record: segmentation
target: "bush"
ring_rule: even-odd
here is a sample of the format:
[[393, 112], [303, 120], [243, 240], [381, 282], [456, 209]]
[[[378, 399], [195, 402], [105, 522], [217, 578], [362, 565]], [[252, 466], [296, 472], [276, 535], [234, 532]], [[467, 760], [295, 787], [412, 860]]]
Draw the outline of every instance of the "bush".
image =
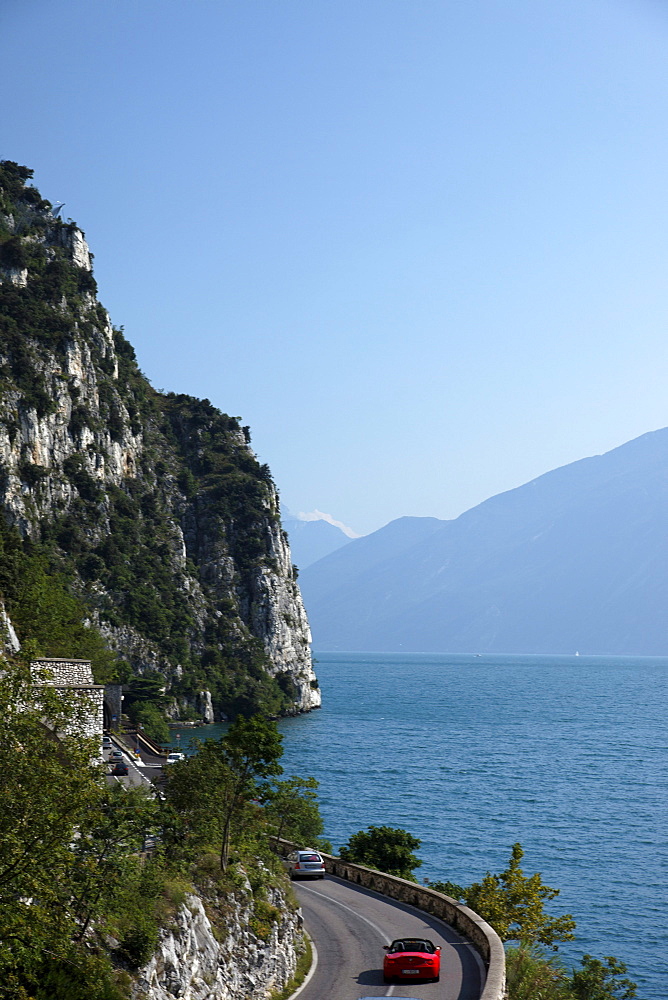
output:
[[398, 877], [414, 881], [413, 870], [422, 865], [422, 861], [411, 852], [420, 848], [421, 841], [401, 828], [380, 827], [370, 826], [367, 831], [359, 831], [351, 836], [347, 844], [340, 850], [340, 857], [344, 860], [364, 865]]
[[125, 932], [119, 951], [123, 958], [134, 968], [138, 968], [149, 960], [158, 943], [159, 937], [158, 927], [152, 917], [137, 913], [137, 923]]
[[268, 940], [271, 934], [272, 928], [279, 920], [281, 915], [279, 910], [265, 900], [256, 898], [254, 902], [253, 915], [250, 920], [250, 926], [252, 930], [257, 936], [263, 940]]
[[625, 964], [610, 956], [606, 956], [602, 962], [585, 953], [581, 961], [581, 968], [574, 971], [569, 984], [575, 1000], [631, 1000], [636, 997], [636, 985], [625, 976], [627, 969]]
[[[128, 993], [123, 982], [126, 977], [115, 972], [107, 957], [87, 954], [74, 950], [66, 960], [57, 960], [46, 956], [35, 964], [35, 984], [29, 986], [29, 993], [14, 992], [14, 997], [35, 1000], [54, 1000], [54, 998], [67, 998], [67, 1000], [126, 1000]], [[10, 991], [5, 992], [6, 984], [2, 994], [4, 1000], [12, 995]]]
[[566, 985], [563, 969], [553, 957], [547, 957], [542, 949], [535, 945], [523, 944], [518, 947], [508, 948], [506, 954], [506, 968], [508, 1000], [571, 1000], [571, 995]]

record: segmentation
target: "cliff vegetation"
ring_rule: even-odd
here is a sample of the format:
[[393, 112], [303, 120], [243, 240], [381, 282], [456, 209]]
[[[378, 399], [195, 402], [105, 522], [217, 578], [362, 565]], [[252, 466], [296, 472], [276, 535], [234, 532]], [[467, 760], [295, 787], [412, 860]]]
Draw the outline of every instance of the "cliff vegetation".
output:
[[213, 720], [261, 711], [276, 715], [307, 711], [321, 704], [309, 648], [310, 635], [285, 535], [280, 526], [278, 496], [267, 465], [260, 465], [250, 447], [250, 430], [206, 401], [180, 394], [157, 392], [139, 369], [133, 348], [98, 300], [90, 253], [83, 234], [71, 220], [64, 222], [30, 182], [31, 169], [3, 160], [0, 169], [0, 594], [22, 644], [29, 642], [37, 655], [90, 657], [97, 682], [152, 676], [160, 686], [163, 713], [174, 718]]

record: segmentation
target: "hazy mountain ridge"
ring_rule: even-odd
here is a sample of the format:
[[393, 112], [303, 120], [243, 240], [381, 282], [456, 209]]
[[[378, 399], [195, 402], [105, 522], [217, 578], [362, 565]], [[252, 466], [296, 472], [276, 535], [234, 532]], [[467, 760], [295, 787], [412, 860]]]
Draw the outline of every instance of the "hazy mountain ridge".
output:
[[135, 673], [159, 671], [166, 677], [172, 715], [265, 710], [278, 713], [307, 710], [321, 703], [309, 648], [310, 634], [279, 513], [278, 498], [268, 467], [259, 464], [249, 445], [249, 430], [202, 399], [156, 392], [138, 368], [133, 349], [97, 299], [89, 252], [83, 234], [73, 222], [63, 223], [28, 182], [32, 172], [6, 160], [0, 164], [0, 502], [5, 521], [70, 579], [72, 588], [90, 610], [91, 621]]
[[406, 540], [401, 519], [307, 569], [300, 579], [317, 649], [445, 651], [629, 653], [659, 655], [668, 650], [668, 531], [668, 429], [649, 433], [602, 456], [585, 459], [552, 471], [516, 489], [491, 498], [452, 521], [441, 522], [421, 540]]
[[305, 520], [292, 514], [283, 508], [281, 518], [282, 524], [289, 537], [291, 550], [295, 565], [299, 570], [303, 569], [347, 544], [351, 540], [341, 528], [323, 519]]

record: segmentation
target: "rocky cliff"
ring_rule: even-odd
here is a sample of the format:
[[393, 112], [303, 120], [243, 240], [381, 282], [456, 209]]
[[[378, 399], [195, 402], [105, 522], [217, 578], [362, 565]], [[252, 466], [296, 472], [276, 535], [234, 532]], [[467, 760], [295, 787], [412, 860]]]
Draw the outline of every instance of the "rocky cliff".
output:
[[159, 946], [149, 962], [137, 975], [133, 991], [135, 1000], [170, 1000], [174, 997], [187, 997], [191, 1000], [262, 1000], [281, 991], [295, 976], [298, 958], [305, 948], [301, 912], [290, 907], [283, 892], [274, 888], [263, 908], [270, 918], [258, 919], [249, 890], [246, 898], [228, 899], [223, 920], [207, 907], [200, 896], [190, 893], [178, 910], [170, 926], [161, 932]]
[[278, 496], [268, 468], [258, 463], [250, 447], [250, 431], [203, 399], [156, 392], [137, 366], [134, 350], [98, 300], [90, 253], [83, 234], [72, 221], [63, 222], [29, 182], [31, 171], [5, 160], [0, 165], [0, 506], [5, 519], [31, 551], [39, 551], [88, 609], [90, 627], [98, 628], [118, 657], [119, 677], [156, 673], [165, 679], [167, 714], [213, 718], [261, 709], [277, 715], [305, 711], [320, 705], [320, 693], [312, 667], [309, 630], [286, 537], [280, 525]]

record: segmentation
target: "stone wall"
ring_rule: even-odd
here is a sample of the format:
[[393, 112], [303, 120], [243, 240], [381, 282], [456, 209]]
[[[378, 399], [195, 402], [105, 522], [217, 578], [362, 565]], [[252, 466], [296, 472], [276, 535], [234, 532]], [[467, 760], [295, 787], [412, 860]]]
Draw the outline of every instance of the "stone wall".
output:
[[35, 682], [54, 687], [64, 699], [76, 709], [76, 714], [73, 718], [71, 728], [87, 737], [103, 736], [103, 717], [104, 687], [93, 683], [91, 661], [59, 658], [43, 658], [31, 662], [31, 672]]
[[89, 660], [78, 660], [62, 658], [42, 658], [31, 662], [31, 669], [34, 679], [41, 680], [43, 676], [45, 682], [55, 687], [82, 687], [94, 685], [91, 663]]
[[[340, 878], [416, 907], [441, 919], [470, 941], [482, 958], [486, 969], [486, 982], [479, 1000], [502, 1000], [505, 996], [505, 954], [502, 941], [492, 927], [470, 908], [445, 895], [413, 882], [388, 875], [360, 865], [350, 863], [322, 853], [327, 872]], [[279, 852], [284, 855], [300, 846], [286, 841], [279, 841]]]

